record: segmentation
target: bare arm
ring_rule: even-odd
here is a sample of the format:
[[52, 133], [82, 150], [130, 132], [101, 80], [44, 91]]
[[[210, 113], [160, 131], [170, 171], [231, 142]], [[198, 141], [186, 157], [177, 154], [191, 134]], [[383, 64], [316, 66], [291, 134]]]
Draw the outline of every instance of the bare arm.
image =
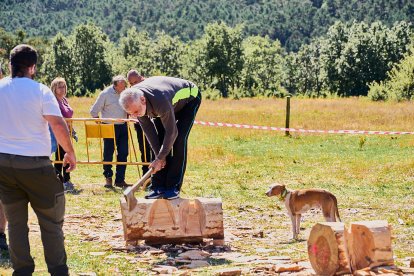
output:
[[66, 164], [69, 164], [69, 168], [65, 170], [68, 172], [73, 171], [76, 167], [76, 158], [74, 150], [71, 142], [67, 125], [63, 118], [58, 116], [47, 115], [42, 116], [47, 120], [56, 138], [59, 145], [64, 149], [66, 153], [63, 159], [63, 166], [66, 166]]

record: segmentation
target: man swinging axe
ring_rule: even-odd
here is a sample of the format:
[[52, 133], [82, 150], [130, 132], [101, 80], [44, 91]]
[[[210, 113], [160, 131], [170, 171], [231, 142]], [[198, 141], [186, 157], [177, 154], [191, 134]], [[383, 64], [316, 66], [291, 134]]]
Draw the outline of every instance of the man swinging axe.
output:
[[199, 107], [201, 103], [201, 92], [194, 83], [187, 80], [177, 78], [160, 76], [155, 76], [144, 79], [140, 82], [132, 87], [125, 90], [121, 95], [119, 101], [124, 110], [133, 117], [137, 118], [155, 154], [155, 158], [149, 166], [153, 170], [151, 190], [144, 198], [151, 199], [161, 198], [168, 199], [174, 199], [179, 197], [184, 175], [186, 169], [187, 153], [187, 143], [189, 134]]

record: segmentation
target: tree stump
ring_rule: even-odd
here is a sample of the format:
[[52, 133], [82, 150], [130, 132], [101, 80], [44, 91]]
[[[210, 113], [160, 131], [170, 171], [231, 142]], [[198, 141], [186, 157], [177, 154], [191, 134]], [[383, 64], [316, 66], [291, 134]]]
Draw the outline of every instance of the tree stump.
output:
[[351, 273], [347, 251], [347, 246], [345, 238], [345, 227], [343, 223], [339, 222], [324, 222], [322, 223], [317, 223], [312, 229], [308, 241], [308, 253], [311, 264], [317, 275], [338, 275]]
[[224, 238], [223, 215], [221, 199], [213, 198], [205, 198], [187, 199], [179, 198], [174, 200], [156, 199], [138, 199], [135, 207], [130, 212], [125, 198], [120, 198], [124, 237], [127, 243], [135, 243], [140, 240], [144, 240], [148, 243], [155, 243], [159, 244], [189, 242], [200, 242], [205, 238], [212, 238], [214, 243], [214, 241], [221, 242]]
[[348, 251], [352, 270], [355, 271], [368, 267], [385, 266], [390, 266], [394, 264], [392, 248], [391, 247], [391, 229], [387, 221], [363, 221], [359, 222], [350, 223], [350, 227], [347, 233]]

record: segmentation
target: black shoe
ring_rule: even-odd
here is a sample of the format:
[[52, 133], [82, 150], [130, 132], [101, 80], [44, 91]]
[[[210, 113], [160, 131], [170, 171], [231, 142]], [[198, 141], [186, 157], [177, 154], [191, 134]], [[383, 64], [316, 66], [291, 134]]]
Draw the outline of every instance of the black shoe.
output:
[[160, 190], [154, 190], [156, 191], [152, 191], [148, 193], [145, 197], [147, 199], [155, 199], [162, 198], [163, 196], [163, 192], [158, 191]]
[[0, 250], [8, 250], [7, 240], [6, 237], [5, 233], [0, 233]]

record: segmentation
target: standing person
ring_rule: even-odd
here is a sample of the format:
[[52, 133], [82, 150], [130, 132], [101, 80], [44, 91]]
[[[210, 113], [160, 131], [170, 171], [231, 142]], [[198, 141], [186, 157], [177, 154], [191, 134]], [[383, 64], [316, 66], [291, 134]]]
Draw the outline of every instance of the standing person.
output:
[[[67, 92], [67, 85], [65, 79], [60, 77], [56, 77], [51, 84], [51, 89], [57, 100], [63, 118], [73, 118], [73, 110], [69, 104], [66, 98]], [[62, 163], [55, 163], [54, 166], [56, 170], [58, 176], [64, 185], [64, 189], [70, 191], [74, 189], [74, 185], [70, 180], [70, 172], [66, 171], [69, 165], [69, 164], [64, 167]], [[57, 149], [55, 152], [55, 161], [62, 161], [64, 156], [65, 152], [61, 145], [58, 145]], [[71, 130], [70, 126], [69, 128], [70, 132]], [[53, 150], [53, 144], [52, 146], [52, 152]]]
[[[6, 226], [7, 220], [4, 211], [1, 201], [0, 202], [0, 250], [8, 251], [7, 239], [5, 233]], [[1, 62], [0, 64], [0, 80], [3, 78], [4, 74], [3, 68]]]
[[[99, 112], [102, 118], [116, 118], [127, 119], [127, 113], [122, 108], [119, 103], [120, 94], [126, 89], [126, 80], [124, 76], [119, 75], [112, 78], [112, 85], [103, 90], [99, 95], [96, 101], [89, 112], [93, 118], [99, 118]], [[128, 125], [124, 122], [116, 122], [114, 126], [115, 128], [115, 137], [117, 152], [117, 162], [126, 162], [128, 154]], [[114, 143], [114, 139], [110, 138], [104, 138], [104, 144], [103, 161], [112, 162], [115, 149]], [[125, 183], [125, 177], [126, 165], [117, 165], [116, 167], [115, 186], [124, 188], [132, 185]], [[112, 188], [112, 178], [113, 176], [112, 165], [103, 165], [103, 174], [106, 181], [105, 188]]]
[[[186, 169], [187, 153], [187, 144], [188, 136], [193, 124], [196, 114], [201, 103], [201, 92], [191, 81], [171, 77], [157, 76], [148, 78], [123, 92], [120, 98], [120, 102], [123, 108], [130, 114], [138, 119], [155, 155], [155, 160], [150, 164], [150, 168], [153, 168], [152, 187], [153, 191], [146, 195], [146, 198], [160, 198], [171, 199], [178, 198], [182, 184], [184, 175]], [[161, 119], [153, 122], [151, 119], [158, 117]]]
[[56, 176], [55, 170], [49, 158], [51, 147], [50, 135], [48, 129], [49, 124], [58, 142], [64, 149], [66, 153], [63, 159], [63, 165], [69, 164], [68, 171], [73, 171], [76, 167], [76, 157], [71, 143], [67, 126], [61, 115], [56, 99], [48, 87], [33, 80], [36, 71], [37, 53], [35, 49], [29, 45], [21, 44], [12, 49], [10, 53], [10, 67], [11, 77], [6, 77], [0, 81], [0, 195], [9, 225], [9, 250], [14, 275], [31, 275], [34, 271], [35, 265], [30, 253], [28, 219], [28, 203], [32, 207], [38, 218], [46, 263], [50, 275], [68, 275], [67, 259], [64, 244], [63, 224], [65, 209], [65, 197], [62, 183]]
[[[139, 123], [135, 123], [134, 126], [135, 129], [137, 134], [137, 138], [141, 155], [141, 161], [144, 162], [149, 162], [152, 160], [151, 155], [151, 148], [149, 143], [147, 139], [144, 135], [143, 131]], [[127, 77], [130, 86], [134, 86], [146, 79], [135, 70], [133, 69], [128, 72]], [[148, 167], [149, 166], [146, 165], [142, 166], [142, 171], [144, 175], [148, 170]]]

